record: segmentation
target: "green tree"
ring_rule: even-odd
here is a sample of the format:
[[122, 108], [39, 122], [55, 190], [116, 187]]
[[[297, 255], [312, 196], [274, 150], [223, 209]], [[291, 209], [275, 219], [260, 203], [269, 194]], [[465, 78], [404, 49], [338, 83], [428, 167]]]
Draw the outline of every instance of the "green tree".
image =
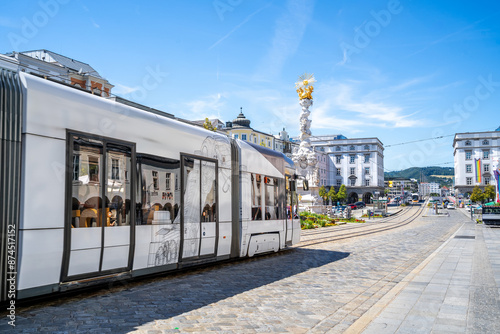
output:
[[205, 121], [203, 125], [204, 128], [211, 131], [216, 131], [216, 130], [213, 126], [209, 119], [207, 118], [205, 118]]
[[319, 195], [323, 200], [323, 202], [324, 206], [327, 202], [328, 196], [327, 198], [327, 193], [326, 189], [324, 185], [322, 185], [319, 189]]
[[496, 195], [496, 190], [494, 186], [492, 185], [487, 185], [483, 194], [483, 200], [487, 201], [494, 200]]
[[342, 184], [339, 189], [339, 190], [337, 194], [337, 200], [341, 202], [343, 204], [347, 197], [347, 193], [346, 188], [344, 184]]
[[337, 199], [337, 194], [336, 194], [334, 186], [331, 186], [327, 195], [330, 200], [332, 204], [332, 205], [336, 205]]
[[472, 195], [470, 196], [470, 200], [473, 202], [482, 202], [484, 198], [484, 195], [481, 189], [477, 186], [476, 185], [473, 189]]

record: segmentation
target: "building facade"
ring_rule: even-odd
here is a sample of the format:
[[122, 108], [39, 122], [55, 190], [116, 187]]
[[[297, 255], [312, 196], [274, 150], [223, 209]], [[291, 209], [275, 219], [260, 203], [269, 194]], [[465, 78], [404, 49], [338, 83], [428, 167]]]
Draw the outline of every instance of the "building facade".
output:
[[419, 186], [419, 194], [422, 196], [428, 196], [431, 194], [436, 194], [440, 196], [442, 195], [440, 185], [437, 183], [426, 183], [422, 182]]
[[384, 173], [383, 154], [384, 150], [382, 142], [377, 138], [359, 138], [349, 139], [342, 135], [330, 135], [326, 136], [315, 136], [310, 138], [312, 145], [316, 151], [320, 150], [327, 156], [326, 179], [327, 186], [334, 186], [337, 190], [343, 184], [347, 187], [348, 202], [364, 201], [369, 204], [372, 198], [383, 196], [384, 190]]
[[494, 166], [498, 166], [498, 162], [500, 158], [500, 127], [494, 131], [482, 132], [459, 133], [455, 134], [453, 145], [454, 150], [455, 183], [454, 187], [456, 196], [471, 194], [475, 186], [480, 187], [483, 191], [487, 185], [494, 185], [494, 177], [493, 170]]
[[[238, 139], [249, 142], [266, 147], [271, 149], [276, 150], [276, 147], [280, 147], [279, 142], [276, 146], [276, 139], [273, 135], [258, 131], [250, 127], [251, 121], [245, 117], [241, 109], [240, 112], [236, 119], [231, 122], [226, 122], [225, 130], [228, 135], [233, 138]], [[281, 142], [281, 148], [283, 145]]]

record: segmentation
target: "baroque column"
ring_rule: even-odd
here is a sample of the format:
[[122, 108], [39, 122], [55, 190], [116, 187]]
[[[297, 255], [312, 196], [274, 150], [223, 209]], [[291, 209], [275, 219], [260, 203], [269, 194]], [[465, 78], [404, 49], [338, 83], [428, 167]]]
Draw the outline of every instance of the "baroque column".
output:
[[299, 99], [299, 103], [302, 107], [302, 111], [300, 115], [300, 146], [297, 152], [293, 154], [292, 159], [295, 163], [298, 174], [306, 178], [312, 182], [311, 186], [315, 186], [318, 182], [317, 172], [315, 167], [317, 163], [316, 155], [310, 144], [310, 139], [311, 133], [310, 128], [311, 122], [308, 118], [310, 114], [309, 108], [313, 103], [312, 97], [313, 87], [313, 83], [316, 81], [313, 75], [307, 73], [299, 77], [299, 81], [295, 84]]

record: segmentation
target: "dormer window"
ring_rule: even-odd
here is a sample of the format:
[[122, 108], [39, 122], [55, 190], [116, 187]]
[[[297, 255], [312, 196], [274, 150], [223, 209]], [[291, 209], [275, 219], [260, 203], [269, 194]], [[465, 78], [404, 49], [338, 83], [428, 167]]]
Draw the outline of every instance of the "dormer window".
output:
[[489, 145], [489, 141], [487, 140], [483, 140], [482, 143], [482, 145]]
[[370, 149], [368, 145], [365, 145], [364, 148], [364, 150], [369, 150]]
[[471, 146], [472, 145], [471, 141], [467, 140], [465, 143], [465, 146]]
[[339, 146], [337, 146], [336, 149], [336, 151], [341, 151], [341, 147]]
[[355, 150], [355, 147], [351, 145], [349, 149], [351, 150]]

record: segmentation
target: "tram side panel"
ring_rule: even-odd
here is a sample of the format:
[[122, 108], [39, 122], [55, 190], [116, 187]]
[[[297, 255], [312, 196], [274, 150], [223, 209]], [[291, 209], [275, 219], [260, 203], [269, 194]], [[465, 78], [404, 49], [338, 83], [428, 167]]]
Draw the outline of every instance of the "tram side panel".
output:
[[[59, 284], [63, 254], [64, 226], [65, 180], [65, 157], [66, 145], [65, 140], [56, 139], [24, 133], [23, 156], [23, 170], [21, 200], [21, 215], [19, 235], [19, 254], [18, 283], [19, 297], [48, 293]], [[30, 112], [40, 101], [34, 100], [27, 94], [27, 105], [28, 122]]]

